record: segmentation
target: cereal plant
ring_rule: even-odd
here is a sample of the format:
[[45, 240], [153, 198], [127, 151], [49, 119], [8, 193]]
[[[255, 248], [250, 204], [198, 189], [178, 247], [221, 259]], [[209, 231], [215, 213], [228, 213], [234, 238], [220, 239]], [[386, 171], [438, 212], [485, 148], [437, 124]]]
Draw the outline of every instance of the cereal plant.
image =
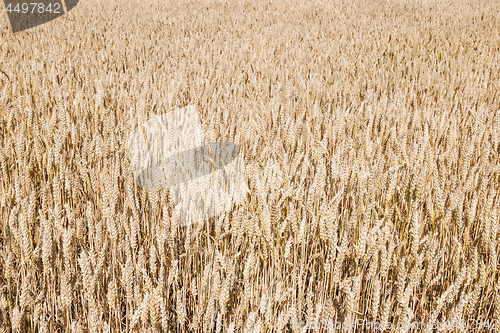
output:
[[[500, 4], [492, 0], [383, 0], [255, 0], [251, 1], [189, 0], [106, 1], [82, 0], [71, 12], [37, 27], [13, 34], [2, 6], [0, 24], [0, 332], [298, 332], [315, 323], [315, 332], [336, 330], [317, 323], [392, 323], [395, 332], [397, 323], [425, 324], [420, 331], [434, 332], [430, 323], [440, 323], [439, 331], [461, 331], [483, 332], [500, 327], [499, 221], [500, 195]], [[167, 189], [144, 189], [137, 185], [131, 165], [128, 138], [133, 131], [155, 115], [190, 105], [196, 105], [206, 138], [212, 142], [232, 142], [241, 147], [249, 189], [246, 199], [224, 214], [184, 227], [173, 216], [173, 194]], [[366, 332], [377, 330], [366, 324], [345, 331]]]

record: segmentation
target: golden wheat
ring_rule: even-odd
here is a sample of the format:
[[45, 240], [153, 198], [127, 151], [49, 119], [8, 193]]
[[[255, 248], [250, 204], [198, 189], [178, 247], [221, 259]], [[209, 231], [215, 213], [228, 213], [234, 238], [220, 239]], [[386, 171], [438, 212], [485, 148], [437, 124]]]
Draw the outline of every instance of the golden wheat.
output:
[[[492, 0], [470, 1], [266, 0], [227, 2], [216, 0], [186, 1], [114, 1], [86, 0], [62, 18], [14, 35], [10, 33], [6, 14], [0, 22], [0, 270], [0, 332], [200, 332], [292, 332], [302, 322], [327, 332], [321, 323], [355, 322], [359, 319], [381, 322], [467, 322], [469, 331], [486, 331], [500, 316], [500, 220], [500, 111], [499, 4]], [[207, 140], [233, 142], [240, 145], [250, 191], [245, 201], [224, 214], [192, 226], [183, 227], [174, 215], [175, 194], [168, 190], [146, 190], [135, 185], [128, 145], [129, 134], [154, 115], [191, 104], [197, 107]], [[358, 327], [355, 331], [374, 331], [368, 327]]]

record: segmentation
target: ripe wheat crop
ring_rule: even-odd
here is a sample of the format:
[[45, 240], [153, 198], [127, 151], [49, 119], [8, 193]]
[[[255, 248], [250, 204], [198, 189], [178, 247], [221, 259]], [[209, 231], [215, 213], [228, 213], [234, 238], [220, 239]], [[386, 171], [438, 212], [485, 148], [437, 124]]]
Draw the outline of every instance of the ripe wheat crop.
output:
[[[13, 35], [3, 10], [0, 25], [0, 332], [291, 332], [298, 328], [293, 323], [354, 322], [359, 319], [375, 322], [467, 323], [469, 333], [500, 327], [499, 221], [500, 151], [500, 5], [493, 0], [353, 1], [328, 0], [178, 1], [83, 0], [69, 13], [51, 22]], [[195, 104], [209, 142], [233, 142], [241, 147], [249, 188], [248, 198], [228, 212], [195, 225], [182, 226], [172, 217], [173, 195], [167, 190], [145, 190], [135, 184], [127, 141], [131, 132], [154, 115]], [[366, 325], [349, 331], [375, 331]], [[457, 327], [440, 327], [444, 331], [458, 331]]]

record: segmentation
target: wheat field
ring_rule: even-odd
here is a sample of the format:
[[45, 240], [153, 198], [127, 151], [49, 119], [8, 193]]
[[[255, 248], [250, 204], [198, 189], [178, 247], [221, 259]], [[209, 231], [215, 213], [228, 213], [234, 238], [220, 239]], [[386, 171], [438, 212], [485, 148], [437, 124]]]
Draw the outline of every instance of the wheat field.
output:
[[[500, 326], [499, 222], [500, 192], [500, 95], [500, 4], [492, 0], [471, 1], [331, 0], [176, 1], [82, 0], [72, 12], [41, 26], [12, 35], [3, 6], [0, 22], [0, 332], [271, 332], [340, 331], [331, 327], [308, 327], [311, 323], [368, 321], [394, 323], [387, 331], [416, 332], [413, 327], [396, 327], [396, 323], [443, 323], [438, 331], [492, 331]], [[132, 130], [155, 114], [195, 104], [208, 140], [237, 143], [243, 154], [249, 190], [246, 200], [225, 214], [185, 228], [172, 218], [172, 196], [168, 190], [144, 190], [136, 185], [130, 163], [127, 140]], [[348, 327], [345, 332], [369, 332], [375, 327]], [[467, 329], [445, 324], [467, 322]], [[420, 331], [434, 332], [429, 324]]]

